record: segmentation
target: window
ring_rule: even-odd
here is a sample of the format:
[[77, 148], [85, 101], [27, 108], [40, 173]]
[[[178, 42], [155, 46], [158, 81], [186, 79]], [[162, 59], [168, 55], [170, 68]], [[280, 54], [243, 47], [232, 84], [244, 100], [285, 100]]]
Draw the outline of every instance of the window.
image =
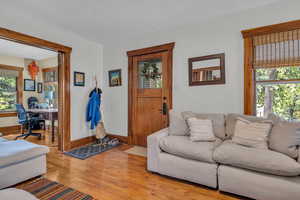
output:
[[22, 100], [22, 85], [23, 85], [22, 81], [23, 77], [22, 73], [23, 69], [18, 67], [0, 65], [0, 113], [16, 112], [15, 111], [15, 104], [20, 102], [21, 104]]
[[250, 114], [265, 117], [270, 113], [274, 113], [287, 120], [300, 120], [300, 21], [290, 22], [242, 31], [244, 38], [245, 49], [244, 56], [244, 79], [245, 83], [244, 102], [244, 110], [245, 114]]
[[295, 120], [300, 119], [300, 67], [281, 67], [283, 68], [260, 69], [256, 69], [255, 72], [256, 108], [256, 115], [261, 117], [266, 116], [270, 113], [274, 113], [288, 120]]

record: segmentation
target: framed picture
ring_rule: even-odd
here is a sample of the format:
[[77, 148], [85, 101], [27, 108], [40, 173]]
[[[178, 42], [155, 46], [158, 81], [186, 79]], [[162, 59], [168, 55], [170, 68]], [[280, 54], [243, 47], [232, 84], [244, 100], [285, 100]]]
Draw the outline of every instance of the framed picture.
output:
[[81, 87], [85, 86], [85, 73], [81, 72], [76, 72], [75, 70], [74, 75], [74, 86], [81, 86]]
[[35, 80], [29, 79], [24, 79], [24, 91], [35, 91], [36, 90], [35, 85]]
[[43, 91], [43, 83], [39, 82], [38, 84], [37, 82], [37, 91], [38, 93], [42, 93]]
[[109, 85], [110, 87], [121, 86], [122, 84], [121, 73], [121, 69], [117, 69], [119, 70], [112, 70], [108, 72], [109, 74]]

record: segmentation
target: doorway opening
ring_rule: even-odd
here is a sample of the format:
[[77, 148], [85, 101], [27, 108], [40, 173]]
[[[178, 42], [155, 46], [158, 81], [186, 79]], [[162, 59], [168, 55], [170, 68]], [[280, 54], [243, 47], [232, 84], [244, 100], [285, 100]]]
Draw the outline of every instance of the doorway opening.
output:
[[[72, 49], [68, 47], [58, 44], [6, 29], [0, 28], [0, 82], [1, 86], [0, 97], [0, 131], [4, 136], [10, 139], [14, 139], [16, 135], [20, 135], [23, 133], [32, 133], [26, 139], [35, 143], [43, 144], [52, 147], [58, 148], [58, 150], [63, 151], [70, 149], [70, 56]], [[22, 120], [20, 120], [20, 113], [24, 110], [31, 120], [31, 125], [26, 124], [22, 124]]]

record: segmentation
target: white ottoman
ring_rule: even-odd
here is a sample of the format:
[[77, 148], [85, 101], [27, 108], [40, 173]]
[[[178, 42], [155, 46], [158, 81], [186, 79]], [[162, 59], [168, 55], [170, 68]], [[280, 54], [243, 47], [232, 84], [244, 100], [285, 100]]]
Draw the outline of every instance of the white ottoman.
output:
[[49, 151], [48, 147], [31, 143], [23, 140], [19, 140], [15, 141], [8, 141], [0, 142], [0, 189], [5, 188], [35, 177], [45, 174], [47, 169], [46, 164], [46, 155]]
[[0, 190], [0, 199], [7, 200], [39, 200], [36, 197], [29, 193], [25, 191], [18, 189], [14, 188], [10, 188], [8, 189]]

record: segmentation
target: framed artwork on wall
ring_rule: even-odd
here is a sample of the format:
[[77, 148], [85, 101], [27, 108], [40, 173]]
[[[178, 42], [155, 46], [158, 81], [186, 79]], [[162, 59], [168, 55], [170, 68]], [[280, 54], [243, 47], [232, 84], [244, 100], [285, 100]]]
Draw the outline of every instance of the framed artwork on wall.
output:
[[122, 69], [117, 69], [119, 70], [112, 70], [108, 72], [109, 76], [109, 86], [111, 87], [120, 86], [122, 85], [121, 70]]
[[39, 82], [38, 84], [37, 82], [37, 91], [38, 93], [42, 93], [43, 91], [43, 83]]
[[78, 72], [74, 71], [74, 86], [79, 86], [84, 87], [85, 85], [85, 73], [81, 72]]
[[29, 79], [24, 79], [24, 91], [35, 91], [36, 90], [35, 85], [35, 80]]

